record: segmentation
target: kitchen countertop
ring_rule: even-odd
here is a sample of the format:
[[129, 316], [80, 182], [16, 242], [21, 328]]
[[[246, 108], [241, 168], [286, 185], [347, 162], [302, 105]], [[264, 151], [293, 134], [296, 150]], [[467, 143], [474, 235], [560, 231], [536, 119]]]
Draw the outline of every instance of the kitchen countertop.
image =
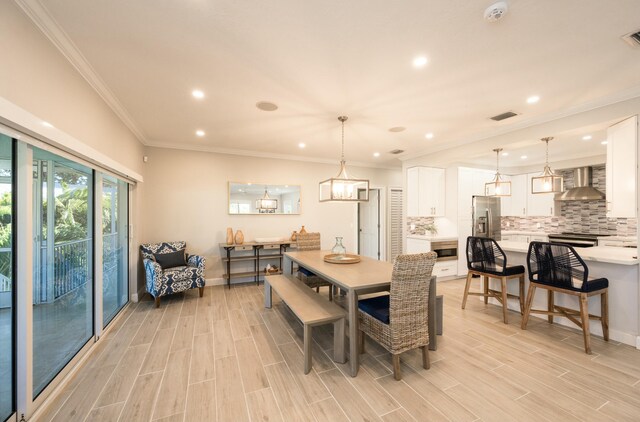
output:
[[[637, 248], [628, 248], [601, 246], [587, 248], [576, 248], [577, 253], [586, 261], [591, 261], [609, 263], [623, 265], [638, 265], [639, 261], [637, 257], [638, 252]], [[504, 251], [528, 253], [528, 244], [524, 242], [504, 241], [500, 241], [499, 244]]]
[[414, 239], [432, 241], [457, 241], [459, 237], [455, 236], [451, 236], [439, 235], [438, 234], [434, 235], [428, 234], [430, 235], [421, 235], [413, 234], [411, 235], [407, 235], [408, 240], [409, 239]]
[[538, 231], [537, 232], [531, 231], [509, 230], [502, 230], [501, 233], [503, 235], [517, 235], [538, 236], [547, 236], [552, 233], [550, 233]]

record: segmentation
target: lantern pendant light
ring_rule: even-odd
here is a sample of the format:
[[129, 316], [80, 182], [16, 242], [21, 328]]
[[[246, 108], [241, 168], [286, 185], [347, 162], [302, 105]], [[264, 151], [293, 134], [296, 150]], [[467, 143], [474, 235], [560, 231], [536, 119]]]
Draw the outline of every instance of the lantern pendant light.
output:
[[361, 202], [369, 200], [369, 180], [365, 179], [360, 179], [350, 178], [347, 173], [346, 166], [346, 162], [344, 158], [344, 124], [348, 117], [346, 116], [339, 116], [338, 119], [342, 125], [342, 152], [340, 164], [340, 170], [337, 176], [323, 181], [319, 183], [319, 202]]
[[499, 171], [499, 160], [500, 152], [504, 149], [500, 148], [493, 149], [497, 156], [496, 165], [496, 173], [493, 180], [491, 182], [485, 183], [485, 196], [496, 196], [500, 197], [511, 196], [511, 182], [502, 180], [502, 177]]
[[552, 137], [546, 137], [541, 139], [546, 145], [546, 157], [545, 166], [541, 175], [532, 178], [531, 183], [531, 191], [533, 194], [554, 193], [558, 193], [563, 191], [563, 178], [553, 173], [549, 165], [548, 154], [548, 142], [554, 138]]
[[270, 198], [268, 193], [267, 186], [265, 186], [265, 192], [262, 198], [256, 200], [256, 209], [263, 212], [272, 212], [278, 208], [278, 200]]

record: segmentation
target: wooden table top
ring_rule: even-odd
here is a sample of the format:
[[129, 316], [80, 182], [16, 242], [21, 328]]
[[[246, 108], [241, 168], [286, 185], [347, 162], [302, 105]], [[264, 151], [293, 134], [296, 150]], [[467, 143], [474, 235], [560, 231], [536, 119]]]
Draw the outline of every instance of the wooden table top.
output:
[[392, 274], [393, 264], [388, 262], [375, 260], [367, 257], [361, 256], [361, 261], [353, 264], [338, 264], [328, 263], [324, 261], [324, 256], [331, 253], [331, 251], [325, 250], [316, 251], [288, 252], [284, 254], [295, 262], [327, 280], [343, 288], [356, 290], [383, 287], [390, 284]]

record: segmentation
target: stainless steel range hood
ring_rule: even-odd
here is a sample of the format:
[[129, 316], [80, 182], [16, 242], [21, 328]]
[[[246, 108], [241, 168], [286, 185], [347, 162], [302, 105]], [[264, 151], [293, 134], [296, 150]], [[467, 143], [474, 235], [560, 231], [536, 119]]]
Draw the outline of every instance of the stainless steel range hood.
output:
[[605, 199], [605, 194], [592, 186], [592, 167], [582, 167], [574, 169], [574, 183], [575, 187], [567, 190], [562, 193], [556, 195], [555, 200], [566, 201], [577, 200], [577, 201], [600, 200]]

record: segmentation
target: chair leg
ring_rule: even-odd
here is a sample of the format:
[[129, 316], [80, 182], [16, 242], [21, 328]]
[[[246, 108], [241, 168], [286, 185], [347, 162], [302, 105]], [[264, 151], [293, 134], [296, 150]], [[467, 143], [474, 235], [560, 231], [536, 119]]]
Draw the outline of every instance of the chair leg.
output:
[[202, 298], [204, 293], [204, 287], [199, 287], [199, 297]]
[[425, 369], [430, 369], [430, 360], [429, 355], [428, 346], [423, 346], [421, 347], [422, 351], [422, 355], [423, 367]]
[[524, 279], [525, 281], [524, 274], [519, 277], [519, 294], [520, 312], [522, 316], [524, 314], [525, 304], [525, 286]]
[[333, 301], [333, 285], [329, 285], [329, 301]]
[[488, 276], [484, 276], [483, 278], [484, 282], [484, 303], [487, 304], [488, 304], [489, 286], [489, 278]]
[[393, 356], [392, 354], [393, 371], [395, 380], [399, 381], [401, 378], [400, 359], [400, 355], [398, 354], [394, 354]]
[[609, 341], [609, 335], [608, 312], [608, 290], [605, 290], [601, 296], [601, 320], [603, 333], [603, 337], [605, 341]]
[[465, 309], [466, 304], [470, 287], [471, 282], [472, 278], [472, 274], [469, 272], [466, 279], [466, 283], [464, 292], [462, 305], [462, 309]]
[[[554, 299], [554, 293], [551, 289], [547, 291], [548, 297], [548, 310], [549, 312], [553, 312], [555, 308]], [[548, 315], [548, 321], [551, 325], [552, 324], [554, 320], [554, 316], [552, 315]]]
[[316, 286], [316, 293], [319, 293], [320, 286]]
[[581, 318], [584, 340], [585, 347], [585, 351], [587, 354], [591, 354], [590, 339], [589, 315], [588, 308], [588, 298], [586, 294], [582, 293], [580, 295], [580, 310]]
[[159, 308], [160, 304], [160, 296], [156, 297], [154, 301], [155, 305], [155, 308]]
[[503, 316], [503, 321], [506, 325], [508, 322], [508, 304], [507, 299], [508, 301], [507, 294], [507, 281], [506, 277], [501, 277], [501, 288], [502, 290], [501, 294], [502, 298]]
[[522, 320], [521, 327], [524, 331], [526, 328], [530, 314], [532, 303], [534, 296], [536, 288], [534, 284], [532, 282], [529, 287], [526, 302], [524, 313]]

